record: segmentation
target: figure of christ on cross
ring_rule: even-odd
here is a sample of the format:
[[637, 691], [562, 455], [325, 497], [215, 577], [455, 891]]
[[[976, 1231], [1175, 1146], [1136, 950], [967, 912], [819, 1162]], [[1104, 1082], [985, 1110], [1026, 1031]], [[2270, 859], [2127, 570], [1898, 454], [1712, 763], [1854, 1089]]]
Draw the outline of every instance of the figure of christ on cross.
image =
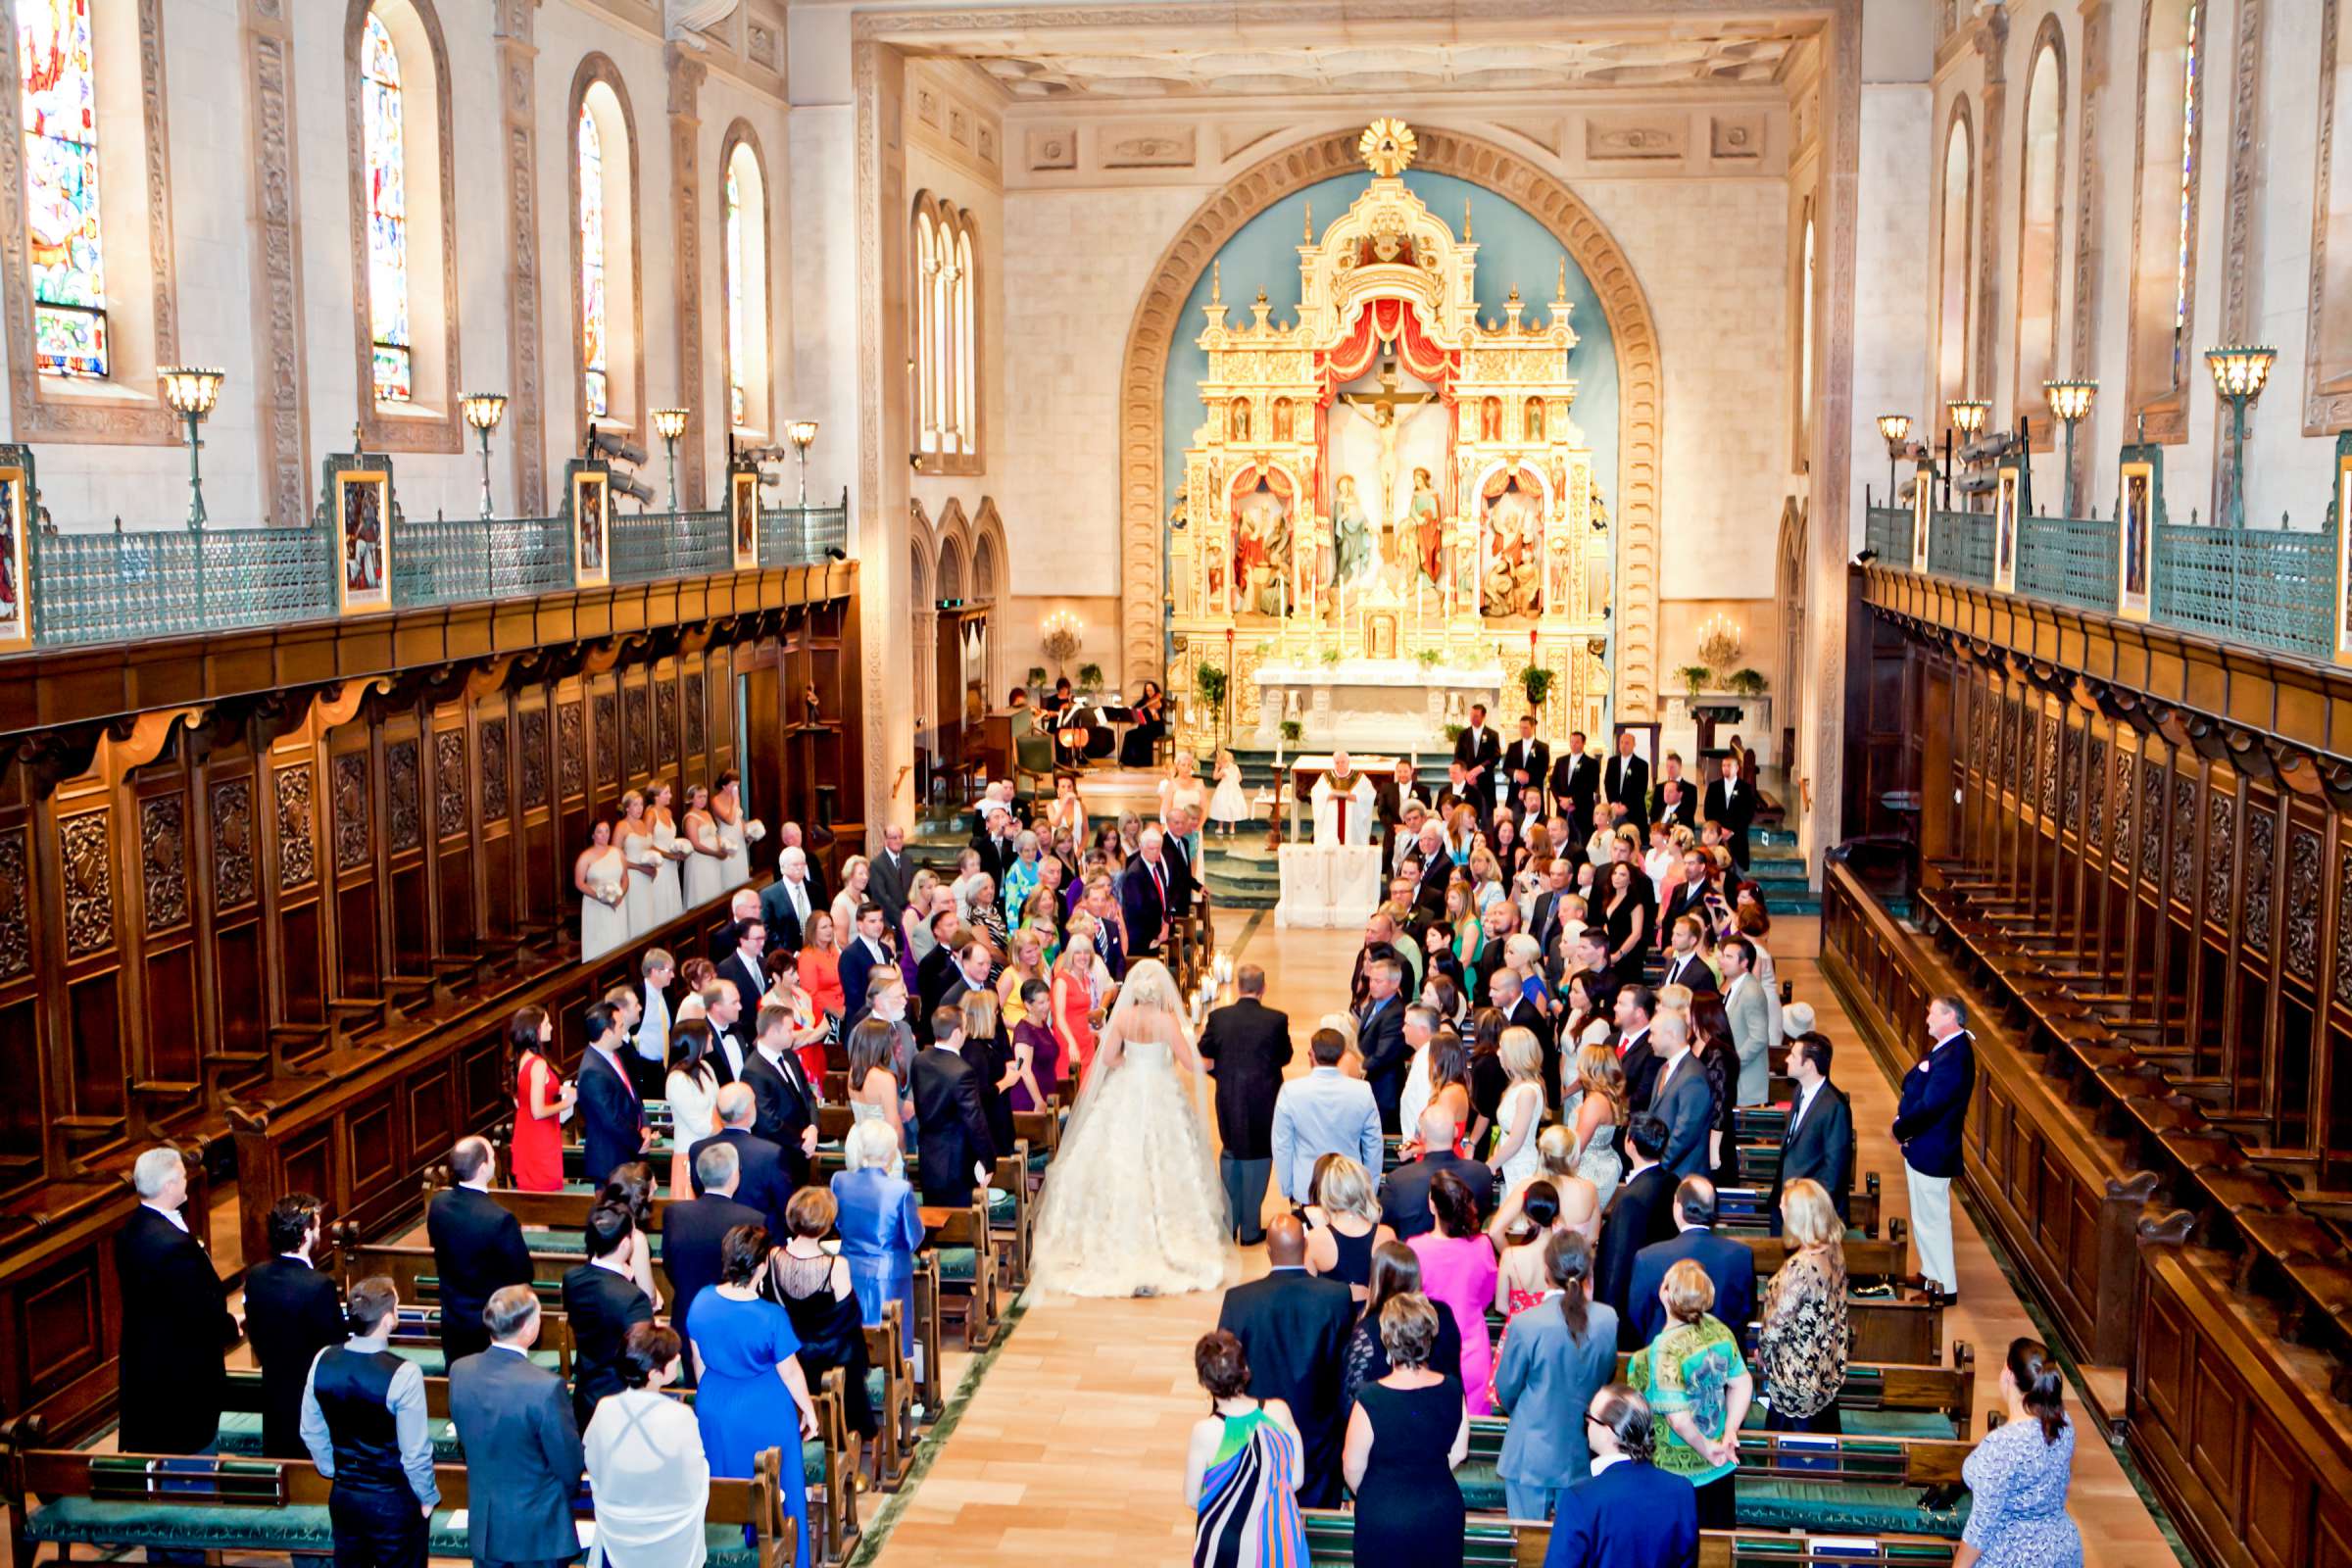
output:
[[1395, 358], [1385, 358], [1379, 373], [1380, 393], [1341, 393], [1337, 399], [1364, 416], [1372, 424], [1380, 440], [1380, 506], [1376, 520], [1380, 536], [1379, 551], [1383, 564], [1398, 582], [1403, 578], [1402, 564], [1406, 552], [1396, 539], [1398, 520], [1396, 498], [1398, 483], [1397, 442], [1401, 426], [1415, 416], [1421, 408], [1438, 400], [1436, 391], [1406, 393], [1397, 391], [1398, 374]]

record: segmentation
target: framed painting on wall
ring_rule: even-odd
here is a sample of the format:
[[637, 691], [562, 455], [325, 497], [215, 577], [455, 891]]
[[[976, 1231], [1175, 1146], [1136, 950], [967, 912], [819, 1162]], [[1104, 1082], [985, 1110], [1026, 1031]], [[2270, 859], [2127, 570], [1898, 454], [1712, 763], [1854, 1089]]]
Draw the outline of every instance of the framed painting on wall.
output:
[[2146, 461], [2127, 461], [2119, 466], [2118, 553], [2119, 575], [2117, 612], [2120, 618], [2144, 621], [2150, 617], [2154, 532], [2157, 519], [2155, 465]]
[[2013, 465], [2004, 465], [1997, 471], [1994, 514], [1993, 569], [1994, 588], [2000, 593], [2016, 592], [2020, 498], [2019, 469]]
[[1930, 480], [1930, 471], [1924, 465], [1919, 470], [1914, 486], [1912, 542], [1911, 547], [1911, 571], [1924, 574], [1928, 570], [1933, 514], [1933, 486]]
[[737, 570], [750, 569], [758, 565], [759, 476], [756, 470], [738, 469], [730, 472], [730, 489], [734, 564]]
[[334, 474], [336, 528], [340, 551], [339, 611], [346, 614], [371, 612], [391, 609], [390, 532], [388, 527], [390, 475], [381, 469], [340, 468]]
[[574, 583], [576, 587], [602, 586], [609, 582], [610, 506], [609, 474], [599, 469], [579, 469], [572, 472], [572, 509], [574, 556]]
[[25, 647], [32, 637], [27, 567], [28, 551], [26, 517], [30, 511], [28, 474], [23, 466], [0, 466], [0, 650]]
[[2335, 490], [2336, 530], [2338, 537], [2338, 555], [2334, 612], [2334, 660], [2340, 663], [2352, 663], [2352, 529], [2346, 526], [2347, 520], [2352, 520], [2352, 451], [2344, 451], [2345, 441], [2339, 437]]

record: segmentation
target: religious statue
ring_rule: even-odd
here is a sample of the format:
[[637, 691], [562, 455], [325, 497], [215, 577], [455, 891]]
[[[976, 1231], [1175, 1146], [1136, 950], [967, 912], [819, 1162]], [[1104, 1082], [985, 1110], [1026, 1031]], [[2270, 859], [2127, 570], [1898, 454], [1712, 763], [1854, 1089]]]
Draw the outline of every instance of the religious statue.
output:
[[1350, 755], [1343, 749], [1334, 753], [1331, 768], [1315, 781], [1310, 792], [1313, 809], [1314, 843], [1318, 846], [1365, 846], [1371, 844], [1375, 820], [1376, 789], [1369, 775], [1353, 770]]
[[1379, 563], [1371, 523], [1362, 507], [1353, 475], [1339, 477], [1334, 509], [1335, 575], [1338, 582], [1354, 587], [1368, 582], [1376, 575]]
[[1290, 398], [1276, 400], [1273, 411], [1273, 439], [1278, 443], [1290, 443], [1294, 438], [1294, 406]]
[[1250, 440], [1250, 413], [1247, 398], [1238, 397], [1233, 400], [1231, 407], [1231, 439], [1239, 443], [1246, 443]]
[[1413, 471], [1413, 493], [1407, 504], [1406, 522], [1412, 533], [1420, 574], [1434, 584], [1441, 579], [1444, 539], [1444, 524], [1431, 471], [1418, 466]]
[[1499, 489], [1488, 493], [1486, 518], [1487, 564], [1482, 585], [1482, 611], [1489, 618], [1530, 615], [1539, 612], [1542, 594], [1540, 568], [1542, 511], [1540, 498], [1522, 487], [1516, 470], [1505, 478]]
[[1541, 398], [1531, 397], [1526, 401], [1523, 417], [1524, 435], [1529, 442], [1542, 442], [1544, 438], [1544, 405]]
[[1379, 441], [1381, 454], [1378, 478], [1382, 489], [1376, 525], [1384, 535], [1394, 528], [1398, 517], [1393, 499], [1397, 480], [1396, 462], [1397, 441], [1401, 425], [1412, 416], [1399, 411], [1415, 411], [1437, 399], [1436, 392], [1400, 393], [1397, 389], [1398, 374], [1394, 359], [1384, 362], [1379, 373], [1380, 392], [1371, 394], [1341, 393], [1338, 401], [1370, 419]]
[[1496, 442], [1502, 440], [1502, 412], [1500, 400], [1492, 396], [1482, 399], [1480, 407], [1480, 441]]
[[1288, 564], [1291, 553], [1290, 504], [1273, 490], [1265, 474], [1259, 475], [1255, 488], [1244, 495], [1234, 508], [1233, 606], [1237, 612], [1281, 616], [1288, 611]]

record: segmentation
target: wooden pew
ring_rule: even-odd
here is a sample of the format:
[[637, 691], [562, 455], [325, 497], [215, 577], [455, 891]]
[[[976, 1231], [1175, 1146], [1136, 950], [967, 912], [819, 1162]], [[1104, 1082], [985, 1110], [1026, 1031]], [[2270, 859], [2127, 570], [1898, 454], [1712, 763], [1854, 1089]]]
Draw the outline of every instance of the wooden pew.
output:
[[[1827, 1535], [1817, 1538], [1791, 1533], [1740, 1529], [1701, 1532], [1696, 1568], [1854, 1568], [1858, 1564], [1880, 1564], [1889, 1568], [1950, 1568], [1957, 1543], [1936, 1537]], [[1465, 1568], [1543, 1568], [1550, 1542], [1548, 1524], [1474, 1517], [1464, 1530]], [[1301, 1511], [1308, 1543], [1307, 1568], [1351, 1568], [1354, 1563], [1354, 1513], [1338, 1509], [1306, 1509]]]
[[[1889, 1296], [1848, 1294], [1847, 1310], [1852, 1361], [1863, 1363], [1942, 1366], [1945, 1360], [1941, 1302], [1915, 1292]], [[1743, 1330], [1743, 1353], [1753, 1358], [1759, 1326], [1751, 1321]], [[1486, 1319], [1491, 1338], [1499, 1334], [1503, 1319], [1491, 1308]], [[1966, 1365], [1972, 1353], [1964, 1343], [1954, 1346], [1953, 1365]]]
[[920, 1206], [919, 1213], [926, 1230], [925, 1251], [936, 1260], [943, 1313], [952, 1310], [961, 1325], [966, 1349], [979, 1350], [993, 1343], [1002, 1316], [999, 1293], [1004, 1267], [1001, 1260], [1002, 1245], [991, 1231], [984, 1205], [978, 1201], [966, 1208]]

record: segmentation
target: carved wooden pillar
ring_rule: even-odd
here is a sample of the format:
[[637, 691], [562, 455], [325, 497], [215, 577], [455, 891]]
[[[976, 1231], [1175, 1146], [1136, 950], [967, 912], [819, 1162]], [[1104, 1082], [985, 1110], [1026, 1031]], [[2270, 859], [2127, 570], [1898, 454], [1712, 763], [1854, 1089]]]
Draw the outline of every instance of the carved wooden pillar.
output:
[[510, 376], [507, 426], [515, 473], [513, 509], [517, 515], [541, 515], [547, 509], [539, 220], [536, 196], [534, 14], [539, 0], [498, 0], [493, 11], [492, 35], [497, 47], [501, 104], [500, 156], [504, 168], [509, 257], [506, 308], [509, 329]]
[[[706, 411], [712, 406], [705, 395], [709, 374], [704, 356], [704, 269], [701, 245], [699, 94], [709, 68], [699, 57], [672, 42], [665, 48], [675, 225], [675, 293], [677, 317], [677, 404], [690, 415], [679, 475], [681, 505], [697, 510], [706, 506]], [[722, 437], [731, 426], [731, 401], [719, 399]]]
[[246, 0], [243, 35], [250, 75], [250, 149], [255, 180], [253, 226], [255, 248], [253, 330], [261, 489], [265, 520], [274, 527], [305, 526], [311, 514], [307, 446], [307, 370], [301, 263], [298, 165], [291, 7], [286, 0]]

